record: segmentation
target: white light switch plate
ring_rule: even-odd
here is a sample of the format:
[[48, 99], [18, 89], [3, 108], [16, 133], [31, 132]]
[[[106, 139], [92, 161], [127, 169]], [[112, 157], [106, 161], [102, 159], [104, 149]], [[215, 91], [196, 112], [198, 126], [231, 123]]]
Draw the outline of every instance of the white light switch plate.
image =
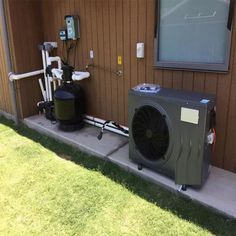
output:
[[92, 50], [90, 50], [90, 59], [93, 59], [94, 57], [94, 51]]
[[140, 42], [138, 43], [137, 44], [136, 49], [137, 51], [136, 50], [137, 58], [144, 58], [144, 43]]

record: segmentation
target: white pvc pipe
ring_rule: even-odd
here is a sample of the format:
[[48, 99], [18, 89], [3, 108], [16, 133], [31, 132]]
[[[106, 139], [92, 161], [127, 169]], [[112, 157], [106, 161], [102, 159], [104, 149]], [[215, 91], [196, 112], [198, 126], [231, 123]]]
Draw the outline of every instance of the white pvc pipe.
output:
[[21, 79], [30, 77], [44, 73], [44, 72], [43, 68], [42, 70], [39, 70], [31, 72], [20, 74], [15, 74], [12, 72], [10, 72], [8, 76], [9, 76], [9, 80], [11, 81], [15, 80], [19, 80]]
[[47, 68], [46, 63], [46, 58], [45, 51], [43, 50], [41, 51], [42, 55], [43, 66], [44, 72], [44, 78], [45, 86], [46, 96], [46, 100], [47, 102], [49, 98], [48, 89], [48, 84], [47, 79], [48, 81], [46, 73], [46, 66]]
[[52, 61], [53, 62], [57, 62], [58, 64], [58, 69], [61, 69], [62, 65], [61, 58], [58, 56], [54, 56], [56, 57], [49, 57], [48, 60], [51, 66]]
[[46, 58], [45, 56], [46, 60], [46, 66], [51, 65], [51, 63], [49, 59], [49, 52], [47, 51], [45, 51], [45, 54]]
[[48, 77], [49, 82], [48, 80], [49, 84], [48, 82], [49, 96], [49, 101], [52, 101], [52, 86], [51, 85], [52, 81], [51, 77]]
[[56, 81], [54, 79], [53, 84], [53, 90], [55, 91], [57, 87], [56, 86]]
[[[52, 97], [51, 84], [50, 78], [47, 74], [46, 76], [47, 80], [46, 78], [47, 85], [46, 88], [48, 95], [48, 100], [51, 101], [52, 101]], [[45, 53], [45, 61], [46, 67], [51, 65], [51, 61], [49, 59], [49, 53], [48, 51], [44, 51]]]
[[43, 86], [42, 79], [41, 78], [37, 81], [39, 81], [39, 83], [42, 94], [44, 101], [46, 101], [46, 93]]
[[[122, 132], [122, 131], [114, 129], [115, 128], [111, 128], [107, 126], [106, 125], [105, 130], [107, 130], [118, 134], [128, 137], [129, 135]], [[84, 119], [85, 123], [98, 127], [101, 128], [104, 126], [102, 124], [98, 123], [88, 120], [85, 119], [85, 121]]]
[[[98, 118], [88, 115], [85, 115], [85, 118], [91, 120], [101, 123], [104, 123], [105, 121], [105, 120]], [[128, 127], [119, 125], [121, 126], [121, 127], [127, 130], [128, 130]], [[114, 127], [116, 127], [114, 125], [110, 124], [111, 125]]]
[[75, 71], [72, 76], [72, 80], [77, 81], [81, 81], [82, 80], [90, 77], [90, 73], [88, 72]]
[[[105, 120], [98, 118], [93, 117], [88, 115], [85, 115], [84, 118], [85, 123], [90, 124], [97, 127], [102, 128], [105, 121]], [[106, 126], [105, 125], [105, 130], [107, 130], [124, 136], [129, 137], [129, 134], [126, 134], [121, 131], [117, 129], [117, 127], [111, 124], [110, 124]], [[123, 126], [120, 126], [123, 128], [128, 131], [129, 129], [127, 127]]]

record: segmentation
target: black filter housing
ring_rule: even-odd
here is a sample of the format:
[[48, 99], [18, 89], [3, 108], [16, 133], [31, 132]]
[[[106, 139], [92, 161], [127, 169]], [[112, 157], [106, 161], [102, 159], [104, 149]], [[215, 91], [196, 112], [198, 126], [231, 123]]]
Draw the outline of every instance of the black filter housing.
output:
[[85, 99], [84, 92], [81, 87], [81, 86], [72, 82], [66, 82], [64, 81], [63, 85], [58, 88], [55, 92], [54, 95], [54, 100], [55, 116], [57, 121], [59, 121], [59, 127], [61, 130], [68, 131], [72, 131], [77, 130], [82, 128], [84, 124], [83, 119], [83, 117], [85, 113]]

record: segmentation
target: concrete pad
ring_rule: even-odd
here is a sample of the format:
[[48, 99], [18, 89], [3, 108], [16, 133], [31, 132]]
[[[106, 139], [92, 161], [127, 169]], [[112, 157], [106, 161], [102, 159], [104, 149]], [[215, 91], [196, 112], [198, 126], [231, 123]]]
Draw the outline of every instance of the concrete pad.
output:
[[24, 119], [24, 123], [29, 127], [38, 131], [44, 134], [52, 137], [63, 142], [64, 142], [92, 155], [95, 155], [104, 158], [118, 149], [128, 143], [128, 139], [120, 135], [114, 135], [113, 133], [106, 131], [104, 132], [102, 140], [98, 141], [97, 136], [100, 131], [100, 129], [90, 125], [86, 125], [83, 129], [72, 132], [64, 132], [58, 129], [58, 124], [52, 124], [52, 122], [48, 120], [42, 115], [35, 116]]
[[15, 121], [15, 119], [13, 115], [4, 111], [0, 109], [0, 116], [6, 117], [5, 118], [10, 120]]
[[197, 190], [190, 188], [184, 194], [189, 197], [205, 205], [215, 209], [231, 217], [236, 218], [236, 174], [216, 167], [212, 167], [210, 175], [208, 179], [201, 189]]
[[128, 144], [109, 156], [108, 159], [129, 171], [130, 171], [140, 176], [166, 188], [172, 191], [178, 192], [184, 196], [189, 198], [215, 210], [231, 218], [236, 218], [236, 174], [216, 167], [211, 167], [211, 171], [210, 175], [205, 184], [201, 189], [188, 188], [187, 191], [179, 191], [180, 186], [175, 184], [174, 180], [155, 172], [148, 169], [144, 167], [141, 171], [137, 169], [137, 164], [129, 160], [128, 155]]

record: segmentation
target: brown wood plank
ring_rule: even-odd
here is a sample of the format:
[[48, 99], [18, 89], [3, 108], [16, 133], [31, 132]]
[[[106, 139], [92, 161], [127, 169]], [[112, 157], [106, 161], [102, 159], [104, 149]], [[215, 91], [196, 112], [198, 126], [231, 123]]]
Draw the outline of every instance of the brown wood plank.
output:
[[109, 4], [110, 24], [110, 45], [111, 51], [110, 55], [111, 65], [111, 69], [113, 72], [111, 73], [112, 87], [111, 85], [112, 93], [112, 105], [111, 103], [112, 109], [112, 119], [114, 120], [118, 120], [118, 96], [119, 96], [117, 88], [118, 88], [118, 83], [117, 79], [118, 79], [115, 73], [117, 70], [117, 55], [118, 57], [117, 51], [117, 47], [116, 28], [116, 8], [115, 10], [116, 5], [116, 1], [114, 0], [109, 0]]
[[[89, 51], [87, 41], [87, 36], [88, 38], [87, 31], [87, 26], [89, 22], [86, 22], [86, 8], [85, 4], [86, 0], [76, 0], [75, 3], [75, 13], [79, 15], [80, 23], [80, 39], [78, 40], [77, 47], [77, 55], [76, 64], [78, 69], [82, 71], [86, 71], [86, 66], [90, 64], [89, 55]], [[86, 101], [87, 113], [90, 113], [90, 105], [92, 102], [91, 93], [92, 95], [91, 87], [92, 85], [91, 78], [84, 80], [80, 82], [80, 84], [85, 91], [86, 95]], [[87, 68], [88, 71], [91, 72], [92, 68]]]
[[124, 115], [124, 124], [127, 125], [128, 125], [128, 91], [130, 90], [131, 86], [131, 74], [130, 76], [131, 69], [130, 56], [131, 58], [130, 41], [131, 38], [130, 33], [131, 26], [130, 13], [131, 10], [130, 5], [130, 1], [124, 0], [123, 1], [123, 35], [124, 47], [123, 51], [124, 51], [123, 55], [124, 59], [123, 58], [124, 64], [124, 110], [125, 108]]
[[131, 53], [131, 75], [131, 87], [133, 87], [137, 85], [138, 83], [138, 64], [136, 56], [136, 46], [138, 35], [138, 2], [136, 1], [131, 1], [130, 4], [131, 4], [130, 9], [131, 7], [130, 15], [131, 19], [131, 27], [130, 31], [131, 39], [130, 37], [131, 43], [130, 41]]
[[[229, 107], [228, 118], [227, 133], [226, 140], [225, 153], [224, 158], [223, 167], [231, 171], [236, 171], [236, 152], [235, 148], [236, 132], [236, 126], [235, 122], [236, 112], [236, 92], [235, 94], [236, 88], [236, 81], [235, 79], [236, 73], [234, 69], [233, 73], [230, 91], [230, 100]], [[236, 63], [233, 65], [236, 66]]]
[[[78, 12], [80, 19], [80, 32], [81, 36], [78, 43], [78, 49], [77, 54], [78, 52], [78, 58], [81, 62], [77, 63], [82, 67], [79, 68], [83, 71], [87, 70], [86, 69], [86, 65], [90, 64], [89, 63], [88, 52], [86, 36], [87, 35], [86, 26], [85, 6], [84, 1], [86, 0], [82, 0], [78, 1], [76, 1], [76, 9]], [[80, 4], [78, 6], [77, 2]]]
[[154, 34], [155, 8], [155, 0], [151, 0], [147, 1], [146, 21], [146, 45], [145, 49], [146, 53], [145, 52], [146, 68], [146, 75], [145, 75], [147, 84], [148, 83], [154, 83], [154, 71], [153, 67], [154, 59]]
[[[89, 68], [90, 75], [90, 79], [87, 81], [88, 85], [86, 92], [87, 108], [87, 112], [92, 115], [95, 115], [95, 111], [94, 94], [95, 87], [94, 84], [94, 68], [92, 67]], [[91, 18], [92, 20], [91, 9], [91, 1], [85, 0], [84, 3], [85, 15], [85, 19], [86, 37], [87, 47], [88, 51], [93, 49], [92, 42], [92, 25]], [[94, 61], [89, 61], [92, 63], [94, 63]], [[95, 56], [96, 58], [96, 53]]]
[[[0, 66], [0, 109], [7, 111], [9, 108], [7, 104], [8, 96], [6, 82], [7, 79], [6, 66], [4, 63], [5, 59], [5, 55], [4, 48], [2, 42], [2, 38], [0, 38], [0, 58], [1, 62], [3, 62]], [[1, 28], [0, 30], [1, 35], [2, 35]]]
[[182, 89], [183, 87], [183, 72], [181, 71], [173, 71], [173, 75], [172, 73], [173, 79], [173, 88], [176, 89]]
[[[61, 11], [61, 1], [59, 0], [54, 0], [53, 2], [53, 6], [55, 13], [55, 28], [54, 35], [55, 33], [54, 37], [57, 43], [58, 43], [58, 47], [55, 51], [55, 55], [57, 55], [61, 57], [62, 58], [63, 58], [62, 51], [62, 42], [59, 38], [59, 31], [62, 27], [64, 25], [60, 22], [62, 22]], [[44, 18], [43, 16], [42, 18]]]
[[118, 96], [117, 100], [118, 104], [118, 117], [117, 121], [122, 124], [124, 124], [124, 112], [125, 114], [124, 105], [124, 100], [125, 102], [124, 95], [124, 78], [123, 74], [124, 68], [124, 61], [123, 42], [123, 1], [117, 0], [116, 1], [116, 6], [115, 4], [116, 12], [116, 32], [117, 52], [117, 56], [121, 56], [122, 60], [122, 65], [117, 65], [117, 70], [123, 71], [121, 76], [116, 76], [117, 84], [117, 90]]
[[[0, 62], [1, 60], [0, 69], [0, 109], [7, 111], [8, 110], [7, 99], [8, 101], [7, 97], [8, 93], [7, 92], [6, 82], [7, 78], [6, 68], [5, 61], [5, 53], [3, 43], [3, 38], [1, 37], [3, 34], [1, 26], [0, 28]], [[2, 22], [0, 22], [0, 27], [2, 24]]]
[[205, 84], [205, 91], [206, 93], [215, 94], [217, 93], [217, 89], [218, 75], [215, 73], [206, 73]]
[[[145, 46], [146, 44], [146, 34], [147, 16], [146, 18], [147, 10], [147, 2], [144, 0], [138, 0], [138, 42], [140, 42], [144, 43]], [[145, 83], [146, 81], [146, 75], [145, 77], [146, 71], [146, 60], [145, 58], [143, 59], [137, 59], [138, 65], [138, 83]], [[133, 56], [136, 56], [136, 52], [135, 55]]]
[[163, 87], [168, 88], [172, 88], [173, 86], [173, 74], [171, 70], [164, 70], [163, 73]]
[[[99, 65], [99, 59], [98, 42], [98, 38], [97, 19], [97, 15], [96, 0], [91, 0], [91, 6], [90, 4], [91, 10], [91, 16], [92, 22], [91, 20], [92, 28], [92, 47], [94, 51], [94, 56], [95, 54], [94, 61], [95, 65]], [[100, 109], [99, 90], [99, 71], [98, 66], [95, 66], [94, 69], [93, 85], [94, 87], [93, 95], [94, 111], [96, 116], [99, 116], [100, 114]]]
[[[236, 116], [236, 77], [235, 79], [236, 73], [236, 26], [235, 21], [236, 23], [236, 18], [234, 18], [232, 43], [231, 48], [230, 73], [224, 75], [219, 75], [218, 80], [218, 88], [217, 93], [218, 102], [221, 104], [217, 106], [218, 111], [217, 114], [218, 121], [218, 125], [219, 133], [221, 130], [221, 139], [219, 139], [219, 146], [218, 150], [221, 155], [223, 149], [225, 154], [217, 157], [216, 164], [231, 171], [236, 172], [236, 150], [235, 145], [236, 135], [235, 130], [236, 132], [236, 122], [235, 124]], [[221, 162], [218, 161], [221, 160]]]
[[[219, 167], [223, 167], [224, 165], [224, 155], [225, 151], [228, 152], [228, 150], [225, 150], [226, 139], [228, 123], [229, 104], [230, 102], [230, 88], [232, 76], [231, 74], [222, 74], [218, 76], [218, 80], [217, 99], [217, 106], [216, 104], [217, 111], [217, 124], [216, 128], [217, 136], [215, 153], [213, 161], [214, 165], [218, 166]], [[225, 157], [226, 159], [229, 157]]]
[[192, 91], [193, 89], [193, 74], [195, 73], [188, 71], [184, 71], [183, 74], [183, 89], [186, 90]]
[[97, 32], [98, 52], [98, 64], [100, 69], [98, 71], [98, 101], [100, 109], [98, 113], [99, 113], [99, 115], [102, 119], [106, 119], [106, 99], [107, 101], [106, 94], [106, 86], [105, 73], [103, 68], [105, 67], [104, 62], [104, 43], [103, 20], [103, 6], [100, 1], [96, 1], [97, 22]]
[[161, 69], [155, 68], [154, 75], [154, 83], [160, 85], [162, 88], [163, 86], [163, 70]]
[[[75, 49], [74, 50], [74, 64], [75, 70], [80, 70], [78, 71], [85, 70], [85, 66], [84, 66], [82, 50], [83, 41], [84, 37], [81, 37], [81, 38], [77, 40]], [[73, 3], [74, 8], [73, 9], [73, 14], [78, 16], [79, 18], [79, 23], [81, 20], [80, 12], [82, 12], [80, 5], [80, 1], [78, 0], [74, 0]], [[80, 26], [80, 35], [81, 33], [81, 24]]]
[[112, 91], [111, 86], [112, 88], [112, 83], [111, 81], [112, 77], [110, 72], [111, 68], [111, 50], [110, 31], [110, 15], [109, 0], [104, 0], [106, 1], [103, 1], [103, 23], [104, 43], [104, 54], [105, 78], [105, 84], [106, 100], [104, 101], [106, 105], [106, 119], [112, 119]]
[[203, 72], [194, 72], [194, 91], [199, 92], [204, 92], [205, 88], [205, 73]]

